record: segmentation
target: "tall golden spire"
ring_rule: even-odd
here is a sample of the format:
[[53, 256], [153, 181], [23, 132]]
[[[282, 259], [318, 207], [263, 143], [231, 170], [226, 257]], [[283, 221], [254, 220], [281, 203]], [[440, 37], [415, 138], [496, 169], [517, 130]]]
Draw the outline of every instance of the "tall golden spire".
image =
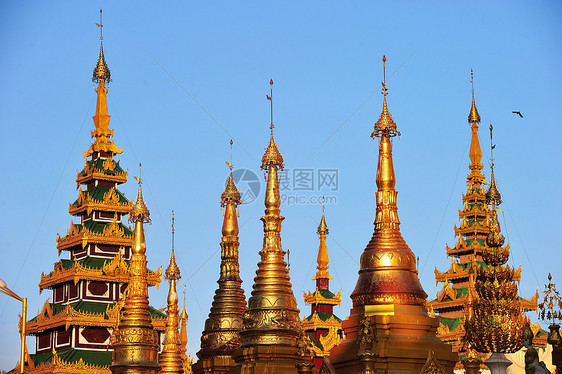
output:
[[181, 278], [180, 270], [176, 262], [175, 256], [174, 241], [175, 231], [174, 224], [175, 222], [174, 213], [172, 210], [172, 251], [168, 267], [165, 273], [165, 277], [169, 282], [170, 286], [167, 301], [167, 317], [165, 335], [163, 343], [163, 348], [160, 363], [162, 369], [159, 374], [180, 374], [184, 372], [182, 363], [181, 350], [181, 343], [178, 329], [179, 325], [177, 285], [177, 281]]
[[[241, 348], [235, 356], [237, 373], [261, 372], [266, 370], [270, 373], [287, 373], [296, 372], [295, 363], [300, 360], [297, 354], [297, 340], [300, 334], [300, 325], [299, 312], [290, 281], [289, 273], [284, 257], [286, 252], [281, 248], [281, 224], [284, 219], [280, 214], [280, 207], [281, 201], [279, 187], [278, 170], [283, 170], [283, 158], [273, 137], [273, 120], [270, 125], [271, 133], [270, 140], [262, 159], [261, 168], [267, 171], [267, 184], [265, 194], [265, 214], [261, 219], [264, 229], [263, 249], [259, 252], [261, 258], [254, 280], [252, 295], [248, 302], [248, 308], [244, 314], [244, 327], [240, 334], [242, 338]], [[274, 85], [271, 79], [270, 86]], [[269, 95], [268, 100], [273, 100]]]
[[[205, 323], [205, 328], [201, 337], [201, 349], [197, 354], [199, 361], [193, 365], [193, 373], [214, 373], [219, 374], [227, 372], [235, 364], [232, 355], [235, 350], [239, 348], [241, 341], [239, 334], [243, 326], [243, 315], [246, 308], [246, 301], [239, 273], [238, 251], [239, 245], [238, 235], [237, 206], [241, 203], [240, 194], [234, 183], [232, 172], [232, 155], [231, 161], [226, 163], [230, 169], [229, 175], [220, 203], [224, 210], [222, 230], [220, 276], [209, 316]], [[232, 139], [230, 143], [232, 153]]]
[[479, 142], [478, 133], [478, 123], [480, 123], [480, 117], [476, 108], [474, 96], [473, 75], [473, 71], [471, 68], [472, 101], [472, 104], [470, 112], [468, 117], [468, 121], [471, 125], [472, 135], [469, 153], [471, 163], [469, 167], [472, 172], [471, 174], [472, 176], [481, 177], [483, 182], [484, 178], [481, 174], [480, 171], [483, 167], [481, 163], [482, 154], [481, 147]]
[[113, 355], [112, 364], [110, 368], [113, 374], [150, 373], [157, 374], [160, 370], [157, 357], [158, 349], [158, 336], [153, 326], [149, 309], [147, 275], [146, 245], [143, 224], [150, 222], [149, 212], [144, 202], [141, 185], [140, 168], [139, 163], [139, 178], [135, 177], [139, 183], [137, 200], [129, 215], [129, 220], [135, 224], [131, 260], [129, 266], [129, 282], [126, 292], [125, 302], [121, 314], [119, 325], [112, 335]]
[[[385, 81], [382, 81], [382, 92], [384, 96], [383, 111], [375, 125], [371, 137], [380, 137], [379, 146], [379, 154], [376, 181], [378, 189], [376, 193], [376, 214], [374, 234], [361, 257], [361, 264], [357, 285], [351, 296], [354, 306], [384, 304], [405, 304], [424, 305], [427, 296], [420, 284], [416, 267], [416, 258], [404, 240], [399, 229], [400, 223], [397, 212], [395, 181], [395, 175], [393, 167], [391, 138], [400, 134], [388, 110], [386, 102], [387, 90]], [[387, 58], [383, 57], [383, 68]]]
[[[342, 322], [345, 338], [341, 343], [331, 349], [329, 358], [336, 372], [355, 373], [393, 372], [416, 374], [420, 373], [432, 351], [439, 364], [445, 367], [446, 372], [452, 372], [458, 356], [451, 351], [451, 346], [445, 344], [436, 338], [437, 318], [429, 316], [425, 305], [427, 296], [420, 283], [416, 266], [416, 258], [404, 240], [399, 229], [400, 222], [398, 217], [392, 151], [392, 138], [399, 134], [386, 103], [387, 89], [383, 79], [383, 110], [370, 136], [380, 138], [378, 162], [376, 177], [377, 190], [376, 195], [376, 213], [373, 236], [361, 255], [358, 281], [352, 294], [353, 306], [348, 317]], [[386, 58], [383, 56], [383, 72], [385, 68]]]
[[320, 241], [318, 254], [317, 259], [317, 271], [316, 275], [311, 279], [313, 280], [325, 278], [332, 279], [328, 271], [329, 265], [329, 258], [327, 250], [326, 242], [326, 238], [329, 233], [329, 230], [325, 220], [324, 208], [325, 208], [323, 199], [322, 204], [322, 217], [319, 225], [317, 231]]
[[89, 156], [96, 152], [101, 152], [118, 154], [122, 153], [123, 149], [119, 149], [110, 138], [113, 136], [113, 130], [108, 128], [111, 116], [108, 114], [107, 103], [107, 90], [106, 86], [111, 80], [111, 74], [104, 57], [103, 46], [103, 38], [101, 32], [103, 26], [101, 17], [102, 13], [100, 9], [100, 24], [96, 24], [100, 29], [100, 52], [98, 61], [93, 71], [92, 81], [99, 84], [96, 90], [97, 95], [96, 106], [96, 112], [93, 118], [95, 126], [95, 130], [91, 131], [91, 137], [96, 139], [91, 145], [87, 152], [83, 152], [85, 157]]

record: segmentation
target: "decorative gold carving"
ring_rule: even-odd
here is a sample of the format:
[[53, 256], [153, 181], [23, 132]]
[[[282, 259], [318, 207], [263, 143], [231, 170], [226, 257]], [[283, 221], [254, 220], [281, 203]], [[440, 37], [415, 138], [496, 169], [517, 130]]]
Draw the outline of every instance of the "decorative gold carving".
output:
[[55, 351], [53, 358], [50, 362], [43, 362], [32, 368], [26, 368], [25, 372], [31, 374], [46, 374], [57, 373], [80, 374], [112, 374], [108, 366], [89, 364], [84, 362], [81, 357], [77, 362], [70, 363], [60, 358]]
[[[116, 323], [117, 319], [113, 310], [117, 304], [109, 304], [105, 313], [83, 312], [75, 310], [72, 304], [68, 304], [59, 312], [54, 315], [48, 299], [43, 308], [42, 312], [38, 314], [35, 320], [26, 323], [26, 330], [28, 334], [34, 334], [63, 325], [67, 329], [71, 326], [94, 326], [110, 328], [114, 328]], [[165, 326], [165, 318], [154, 318], [153, 323], [160, 332]]]
[[445, 374], [445, 370], [443, 368], [437, 361], [434, 357], [434, 352], [431, 350], [429, 350], [427, 360], [420, 372], [420, 374]]
[[359, 328], [357, 334], [356, 342], [359, 346], [359, 352], [366, 351], [373, 351], [374, 344], [377, 340], [376, 336], [375, 321], [375, 316], [365, 316], [360, 320], [359, 324]]
[[[40, 290], [51, 287], [64, 282], [73, 281], [75, 285], [80, 279], [84, 280], [108, 282], [128, 283], [129, 280], [128, 265], [120, 254], [117, 254], [112, 261], [107, 261], [101, 269], [94, 268], [82, 265], [80, 262], [75, 261], [72, 266], [66, 269], [61, 266], [56, 266], [54, 270], [49, 275], [42, 274], [39, 286]], [[148, 270], [147, 275], [147, 280], [149, 285], [154, 285], [159, 286], [161, 279], [161, 267], [154, 271]]]
[[64, 250], [80, 244], [84, 249], [88, 243], [99, 244], [110, 244], [131, 247], [133, 236], [125, 234], [124, 230], [116, 220], [115, 218], [110, 224], [105, 227], [101, 233], [94, 232], [81, 225], [76, 225], [72, 222], [66, 236], [62, 238], [57, 233], [57, 248], [59, 253]]
[[[91, 165], [85, 157], [85, 165], [83, 171], [77, 171], [76, 180], [77, 184], [77, 188], [79, 188], [80, 184], [86, 183], [91, 180], [102, 180], [119, 183], [126, 183], [128, 175], [128, 171], [114, 172], [117, 164], [111, 156], [111, 160], [113, 161], [113, 167], [106, 161], [110, 159], [105, 160], [102, 165], [105, 169], [100, 169], [96, 167]], [[105, 170], [113, 171], [113, 173], [109, 174], [106, 173]], [[107, 162], [108, 168], [105, 168]]]
[[87, 195], [80, 189], [78, 200], [74, 203], [69, 205], [69, 213], [72, 215], [76, 215], [85, 211], [88, 215], [93, 211], [104, 211], [121, 213], [126, 214], [131, 210], [132, 202], [121, 202], [115, 187], [111, 187], [104, 195], [101, 201], [96, 200], [89, 195]]
[[102, 165], [103, 165], [104, 170], [114, 171], [116, 167], [116, 163], [113, 159], [113, 158], [112, 154], [110, 157], [104, 160]]

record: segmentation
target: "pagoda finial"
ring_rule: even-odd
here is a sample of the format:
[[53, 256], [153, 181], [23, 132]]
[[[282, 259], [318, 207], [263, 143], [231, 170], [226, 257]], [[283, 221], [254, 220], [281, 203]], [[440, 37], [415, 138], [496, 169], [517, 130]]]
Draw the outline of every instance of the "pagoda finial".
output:
[[110, 71], [107, 65], [104, 57], [103, 48], [103, 36], [102, 32], [103, 28], [102, 17], [102, 11], [100, 8], [100, 24], [96, 23], [100, 30], [100, 52], [98, 60], [93, 72], [92, 82], [99, 83], [101, 80], [108, 84], [111, 80], [111, 76]]
[[241, 195], [239, 190], [234, 183], [232, 171], [233, 170], [232, 157], [232, 148], [233, 140], [230, 141], [231, 157], [231, 161], [226, 163], [230, 170], [230, 173], [224, 191], [221, 195], [221, 205], [224, 209], [224, 217], [222, 231], [223, 236], [230, 236], [228, 235], [237, 236], [238, 234], [238, 226], [236, 210], [237, 206], [241, 203]]
[[323, 197], [321, 202], [322, 208], [322, 217], [320, 223], [318, 227], [317, 232], [320, 241], [317, 259], [317, 272], [315, 276], [311, 280], [322, 279], [332, 279], [328, 273], [329, 263], [329, 258], [327, 250], [326, 242], [326, 238], [329, 233], [329, 230], [325, 220], [325, 198]]
[[271, 78], [270, 82], [271, 96], [266, 94], [266, 98], [271, 102], [271, 112], [270, 135], [270, 140], [268, 145], [262, 158], [262, 162], [261, 169], [263, 170], [267, 169], [269, 165], [274, 165], [280, 170], [282, 170], [284, 166], [283, 155], [279, 151], [278, 147], [274, 140], [273, 131], [274, 127], [273, 120], [273, 112], [272, 91], [273, 81]]
[[171, 254], [168, 267], [165, 273], [165, 278], [170, 281], [174, 280], [175, 281], [179, 280], [181, 277], [179, 268], [176, 262], [174, 244], [175, 230], [174, 226], [175, 224], [175, 220], [174, 211], [172, 211], [172, 245]]
[[375, 137], [394, 137], [400, 134], [394, 121], [392, 116], [388, 110], [387, 101], [388, 90], [386, 86], [386, 70], [385, 65], [387, 56], [383, 55], [383, 82], [381, 82], [382, 86], [383, 102], [383, 110], [374, 126], [374, 130], [371, 132], [371, 136], [374, 140]]
[[146, 223], [151, 223], [150, 213], [144, 201], [142, 193], [141, 166], [142, 167], [141, 163], [139, 163], [139, 177], [134, 177], [135, 180], [137, 180], [139, 185], [138, 190], [137, 200], [133, 206], [129, 215], [129, 221], [134, 222], [140, 221]]
[[164, 275], [169, 284], [169, 291], [167, 301], [167, 316], [164, 341], [160, 364], [162, 368], [160, 374], [183, 374], [183, 370], [180, 334], [179, 331], [178, 299], [177, 290], [177, 282], [181, 277], [180, 270], [176, 262], [173, 240], [174, 234], [174, 214], [172, 210], [172, 249], [169, 264]]
[[103, 26], [101, 22], [101, 9], [100, 11], [100, 24], [95, 23], [100, 29], [100, 54], [96, 65], [93, 71], [92, 81], [98, 84], [95, 90], [97, 94], [96, 111], [93, 119], [95, 126], [95, 130], [91, 131], [91, 137], [96, 139], [91, 145], [87, 152], [83, 152], [85, 157], [101, 152], [109, 153], [110, 155], [105, 154], [104, 157], [110, 157], [111, 153], [116, 154], [122, 153], [123, 149], [118, 148], [111, 139], [113, 135], [113, 130], [108, 128], [111, 116], [108, 114], [107, 101], [107, 91], [106, 84], [111, 81], [111, 75], [106, 63], [104, 56], [101, 30]]
[[480, 117], [475, 104], [474, 92], [473, 75], [473, 69], [471, 69], [471, 77], [472, 97], [472, 104], [470, 112], [468, 118], [468, 122], [471, 123], [480, 123]]
[[[379, 143], [379, 152], [376, 182], [378, 189], [376, 193], [376, 213], [374, 233], [362, 255], [358, 282], [351, 296], [354, 307], [366, 305], [381, 304], [397, 304], [424, 305], [427, 296], [419, 281], [416, 268], [416, 258], [402, 237], [399, 227], [400, 223], [397, 212], [395, 182], [395, 176], [393, 164], [391, 137], [399, 135], [396, 129], [396, 125], [386, 107], [385, 83], [383, 80], [383, 92], [385, 102], [382, 112], [371, 136], [380, 138]], [[387, 59], [383, 56], [383, 65]]]
[[480, 123], [480, 117], [476, 108], [474, 97], [473, 78], [473, 71], [471, 68], [472, 101], [472, 106], [468, 118], [468, 122], [471, 123], [471, 127], [472, 135], [469, 153], [469, 155], [471, 162], [469, 166], [470, 170], [472, 171], [468, 178], [470, 180], [475, 177], [474, 182], [480, 183], [484, 181], [484, 177], [481, 175], [480, 171], [483, 167], [481, 163], [482, 155], [481, 147], [479, 142], [478, 133], [478, 123]]
[[494, 162], [493, 151], [496, 146], [493, 142], [493, 127], [490, 123], [490, 130], [491, 152], [491, 179], [489, 188], [486, 194], [487, 203], [492, 205], [494, 212], [498, 206], [502, 203], [501, 196], [495, 181], [494, 172]]

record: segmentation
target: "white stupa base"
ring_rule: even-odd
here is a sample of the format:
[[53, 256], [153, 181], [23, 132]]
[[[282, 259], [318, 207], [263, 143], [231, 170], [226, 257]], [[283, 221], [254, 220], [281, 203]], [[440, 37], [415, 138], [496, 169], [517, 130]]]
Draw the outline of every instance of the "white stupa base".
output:
[[507, 359], [504, 353], [493, 353], [490, 358], [483, 362], [490, 370], [492, 374], [507, 374], [507, 369], [513, 362]]

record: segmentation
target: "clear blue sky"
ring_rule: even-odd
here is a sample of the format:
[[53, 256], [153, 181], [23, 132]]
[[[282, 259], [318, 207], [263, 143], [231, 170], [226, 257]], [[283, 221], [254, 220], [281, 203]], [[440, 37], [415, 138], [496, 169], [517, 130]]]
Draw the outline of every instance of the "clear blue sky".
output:
[[[358, 260], [373, 231], [377, 144], [368, 137], [381, 110], [382, 55], [387, 54], [388, 104], [403, 136], [395, 139], [394, 154], [402, 234], [420, 261], [420, 280], [430, 298], [435, 297], [434, 266], [443, 271], [449, 267], [444, 244], [452, 245], [468, 168], [470, 68], [475, 70], [474, 84], [477, 106], [482, 118], [480, 135], [487, 175], [489, 151], [488, 124], [495, 127], [496, 176], [503, 196], [502, 230], [511, 243], [511, 264], [522, 266], [521, 294], [527, 298], [546, 282], [549, 271], [562, 288], [559, 239], [561, 198], [560, 138], [562, 5], [557, 1], [385, 2], [174, 2], [102, 1], [79, 2], [5, 1], [0, 4], [0, 69], [3, 73], [1, 104], [0, 166], [3, 176], [0, 183], [0, 250], [3, 258], [0, 275], [15, 292], [29, 298], [29, 314], [32, 318], [52, 293], [38, 291], [41, 272], [49, 273], [59, 258], [55, 245], [56, 233], [65, 234], [71, 221], [67, 205], [77, 197], [75, 174], [83, 165], [82, 152], [89, 148], [95, 95], [90, 78], [98, 56], [98, 9], [104, 9], [104, 49], [113, 80], [109, 87], [109, 109], [117, 146], [125, 148], [119, 159], [132, 177], [142, 161], [146, 200], [154, 222], [146, 229], [149, 267], [167, 266], [171, 246], [170, 211], [176, 211], [176, 251], [187, 293], [189, 352], [194, 357], [218, 279], [221, 212], [218, 202], [227, 173], [228, 141], [234, 137], [234, 166], [257, 172], [269, 132], [269, 78], [274, 80], [276, 137], [288, 169], [338, 169], [338, 190], [284, 191], [308, 199], [327, 194], [338, 201], [326, 207], [333, 291], [342, 290], [343, 303], [335, 312], [345, 318], [351, 306], [349, 296], [357, 281]], [[311, 290], [318, 243], [316, 231], [321, 212], [319, 204], [283, 204], [283, 247], [290, 250], [293, 288], [303, 316], [309, 313], [302, 300], [302, 292]], [[249, 298], [262, 241], [263, 188], [257, 201], [241, 206], [240, 260], [243, 285]], [[21, 304], [2, 295], [0, 308], [0, 369], [12, 368], [18, 359], [17, 322]], [[151, 304], [164, 308], [167, 284], [150, 290]], [[132, 200], [137, 193], [133, 178], [120, 189]], [[511, 113], [513, 109], [523, 112], [523, 119]]]

